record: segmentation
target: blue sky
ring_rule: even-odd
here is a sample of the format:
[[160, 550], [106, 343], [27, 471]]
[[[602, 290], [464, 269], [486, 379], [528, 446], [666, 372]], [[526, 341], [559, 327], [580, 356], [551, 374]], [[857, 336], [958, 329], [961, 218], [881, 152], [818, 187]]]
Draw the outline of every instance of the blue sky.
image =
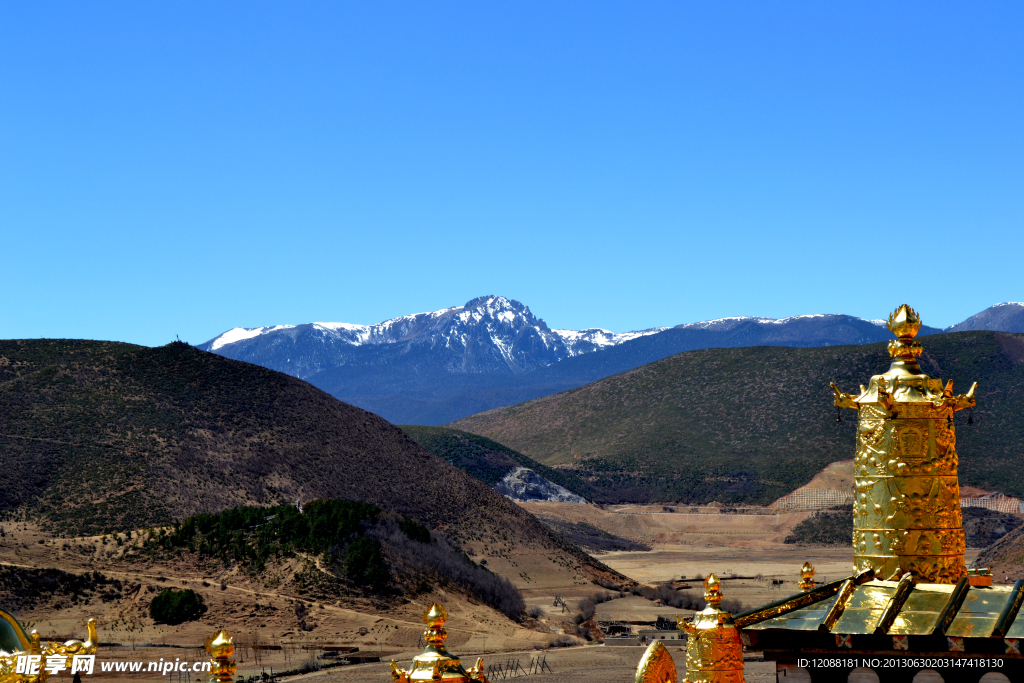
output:
[[175, 336], [199, 344], [230, 327], [315, 321], [375, 322], [495, 293], [522, 300], [553, 327], [635, 329], [726, 316], [843, 312], [875, 319], [906, 300], [932, 325], [947, 326], [1001, 300], [1023, 301], [1024, 207], [1024, 5], [1005, 3], [507, 3], [153, 3], [6, 3], [0, 6], [0, 286], [0, 338], [79, 337], [162, 345]]

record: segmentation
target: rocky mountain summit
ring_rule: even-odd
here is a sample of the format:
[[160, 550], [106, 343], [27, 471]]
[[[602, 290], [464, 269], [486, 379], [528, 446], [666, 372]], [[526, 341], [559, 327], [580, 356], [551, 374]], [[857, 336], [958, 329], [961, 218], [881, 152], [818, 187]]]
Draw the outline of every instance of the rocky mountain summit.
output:
[[645, 335], [660, 332], [663, 328], [618, 334], [595, 328], [580, 331], [551, 329], [520, 302], [498, 296], [484, 296], [469, 301], [465, 305], [395, 318], [371, 325], [323, 322], [250, 328], [233, 328], [198, 347], [235, 359], [250, 362], [306, 379], [336, 366], [378, 362], [393, 355], [428, 354], [427, 361], [441, 360], [446, 370], [457, 373], [503, 372], [515, 374], [546, 366], [563, 359], [591, 352]]

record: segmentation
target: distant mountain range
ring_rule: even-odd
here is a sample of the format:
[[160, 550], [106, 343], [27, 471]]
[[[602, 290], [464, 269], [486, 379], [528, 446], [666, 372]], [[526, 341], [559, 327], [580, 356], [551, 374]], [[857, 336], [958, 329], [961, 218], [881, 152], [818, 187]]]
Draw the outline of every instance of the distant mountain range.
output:
[[[583, 330], [552, 329], [520, 302], [497, 296], [484, 296], [455, 307], [397, 318], [372, 325], [341, 323], [313, 323], [252, 328], [234, 328], [199, 346], [203, 350], [270, 368], [304, 379], [339, 399], [378, 414], [394, 423], [438, 425], [489, 409], [520, 402], [563, 391], [685, 351], [709, 348], [756, 346], [818, 347], [879, 342], [892, 338], [881, 319], [871, 321], [845, 315], [805, 315], [786, 318], [735, 317], [622, 333], [595, 328]], [[1024, 304], [1008, 303], [994, 306], [947, 330], [981, 329], [1024, 332]], [[921, 336], [944, 331], [926, 326]]]

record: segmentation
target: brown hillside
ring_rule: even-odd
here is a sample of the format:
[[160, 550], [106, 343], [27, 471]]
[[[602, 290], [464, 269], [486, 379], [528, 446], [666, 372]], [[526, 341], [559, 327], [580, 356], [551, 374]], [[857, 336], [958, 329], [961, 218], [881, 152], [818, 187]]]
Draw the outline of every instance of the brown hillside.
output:
[[155, 349], [112, 342], [35, 340], [0, 342], [0, 472], [0, 513], [24, 510], [58, 534], [83, 534], [164, 524], [201, 512], [215, 512], [242, 504], [279, 504], [324, 497], [370, 502], [410, 517], [446, 534], [469, 552], [482, 552], [500, 563], [523, 551], [588, 576], [618, 579], [606, 567], [553, 535], [533, 517], [480, 482], [429, 453], [384, 419], [339, 401], [304, 382], [277, 372], [201, 351], [180, 342]]
[[997, 581], [1002, 582], [1024, 579], [1024, 526], [1019, 526], [982, 551], [973, 564], [978, 567], [989, 567]]

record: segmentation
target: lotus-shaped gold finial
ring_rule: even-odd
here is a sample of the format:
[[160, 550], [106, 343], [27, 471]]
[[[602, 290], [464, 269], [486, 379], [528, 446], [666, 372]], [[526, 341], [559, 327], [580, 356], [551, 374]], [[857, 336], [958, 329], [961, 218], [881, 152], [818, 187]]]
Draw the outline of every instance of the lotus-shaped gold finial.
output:
[[901, 304], [888, 318], [887, 328], [902, 340], [908, 340], [913, 338], [917, 334], [921, 327], [921, 319], [917, 312], [906, 304]]
[[210, 654], [213, 661], [211, 680], [220, 683], [230, 683], [237, 669], [235, 662], [230, 660], [234, 650], [233, 639], [226, 630], [221, 629], [215, 634], [207, 639], [204, 644], [206, 651]]

